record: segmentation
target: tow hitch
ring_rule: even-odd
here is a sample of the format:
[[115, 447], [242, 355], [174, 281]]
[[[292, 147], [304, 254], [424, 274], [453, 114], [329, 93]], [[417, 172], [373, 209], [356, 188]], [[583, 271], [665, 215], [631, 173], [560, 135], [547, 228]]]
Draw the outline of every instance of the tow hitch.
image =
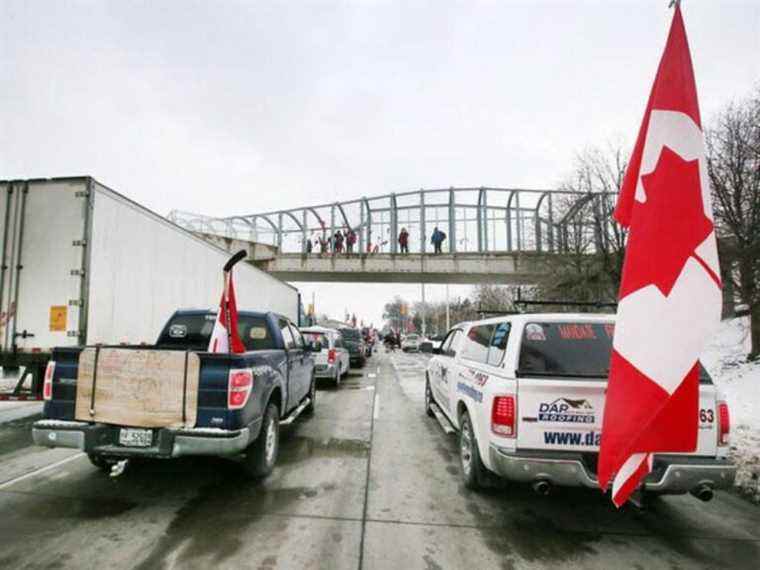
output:
[[110, 475], [111, 478], [116, 478], [123, 474], [127, 467], [130, 459], [123, 459], [113, 464], [111, 468]]

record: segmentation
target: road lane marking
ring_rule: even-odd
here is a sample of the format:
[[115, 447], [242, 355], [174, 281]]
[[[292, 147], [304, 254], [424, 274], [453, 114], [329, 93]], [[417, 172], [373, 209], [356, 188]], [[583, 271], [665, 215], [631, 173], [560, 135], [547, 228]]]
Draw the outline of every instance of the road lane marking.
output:
[[380, 396], [376, 392], [375, 396], [373, 418], [378, 420], [379, 416]]
[[49, 470], [77, 459], [87, 454], [83, 452], [79, 453], [48, 465], [11, 479], [0, 484], [0, 491], [14, 484], [36, 475], [40, 474]]

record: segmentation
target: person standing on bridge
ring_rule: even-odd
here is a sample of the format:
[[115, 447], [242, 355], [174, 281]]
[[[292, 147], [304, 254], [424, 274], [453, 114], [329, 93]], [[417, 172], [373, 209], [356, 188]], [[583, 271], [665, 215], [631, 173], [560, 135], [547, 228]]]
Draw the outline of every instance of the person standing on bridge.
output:
[[435, 227], [433, 233], [431, 237], [431, 242], [434, 246], [434, 254], [442, 254], [442, 246], [443, 242], [447, 237], [445, 233], [441, 231], [438, 227]]
[[343, 253], [344, 236], [340, 229], [335, 233], [334, 240], [334, 253]]
[[351, 254], [356, 243], [357, 239], [357, 235], [352, 228], [347, 228], [346, 235], [347, 253]]
[[313, 250], [313, 244], [311, 238], [307, 238], [306, 241], [305, 246], [305, 250], [307, 255], [311, 254]]
[[408, 254], [409, 252], [408, 242], [409, 238], [409, 234], [406, 228], [402, 228], [398, 238], [398, 242], [400, 246], [401, 254]]

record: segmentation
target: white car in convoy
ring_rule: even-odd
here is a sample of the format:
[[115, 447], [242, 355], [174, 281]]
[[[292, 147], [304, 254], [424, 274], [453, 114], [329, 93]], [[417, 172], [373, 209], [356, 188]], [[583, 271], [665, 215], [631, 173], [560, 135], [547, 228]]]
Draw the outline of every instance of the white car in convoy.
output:
[[[578, 486], [598, 488], [596, 471], [615, 316], [579, 314], [521, 314], [467, 323], [454, 327], [429, 362], [426, 374], [425, 405], [428, 414], [436, 417], [446, 431], [458, 431], [461, 463], [465, 486], [478, 489], [493, 473], [509, 480], [530, 483], [538, 494], [548, 494], [554, 486]], [[656, 454], [652, 473], [646, 478], [640, 498], [653, 495], [691, 493], [703, 501], [710, 500], [715, 489], [732, 487], [736, 469], [729, 460], [729, 414], [727, 404], [703, 369], [700, 376], [698, 448], [695, 452], [687, 454]]]
[[327, 378], [332, 380], [336, 387], [340, 384], [341, 378], [348, 373], [350, 366], [350, 357], [349, 352], [344, 343], [343, 337], [339, 330], [322, 327], [315, 326], [299, 329], [308, 344], [319, 344], [320, 351], [313, 351], [315, 363], [315, 378]]
[[402, 351], [406, 352], [419, 351], [423, 338], [419, 335], [415, 333], [410, 333], [404, 338], [401, 343], [401, 347]]

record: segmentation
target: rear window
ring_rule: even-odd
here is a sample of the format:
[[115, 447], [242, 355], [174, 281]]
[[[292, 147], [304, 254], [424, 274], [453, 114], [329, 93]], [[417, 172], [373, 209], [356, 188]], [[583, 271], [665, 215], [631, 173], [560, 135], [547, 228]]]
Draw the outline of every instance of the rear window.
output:
[[329, 341], [326, 335], [322, 333], [314, 332], [302, 331], [302, 335], [307, 343], [320, 343], [324, 349], [329, 347]]
[[607, 377], [610, 360], [614, 328], [614, 324], [568, 322], [562, 323], [542, 323], [535, 322], [526, 324], [524, 331], [520, 350], [519, 373], [526, 376], [535, 375], [547, 376]]
[[[206, 314], [186, 315], [180, 315], [173, 317], [163, 331], [157, 342], [158, 348], [171, 348], [207, 351], [217, 314], [211, 313]], [[247, 351], [273, 349], [275, 346], [265, 319], [263, 318], [240, 315], [238, 319], [238, 332]]]
[[345, 340], [354, 341], [358, 341], [362, 339], [360, 332], [356, 329], [347, 328], [339, 329]]
[[[554, 376], [608, 378], [614, 331], [614, 323], [569, 323], [528, 323], [525, 328], [520, 350], [519, 373], [525, 376], [537, 375], [542, 376]], [[699, 367], [699, 379], [701, 384], [713, 384], [710, 376], [700, 362]]]

